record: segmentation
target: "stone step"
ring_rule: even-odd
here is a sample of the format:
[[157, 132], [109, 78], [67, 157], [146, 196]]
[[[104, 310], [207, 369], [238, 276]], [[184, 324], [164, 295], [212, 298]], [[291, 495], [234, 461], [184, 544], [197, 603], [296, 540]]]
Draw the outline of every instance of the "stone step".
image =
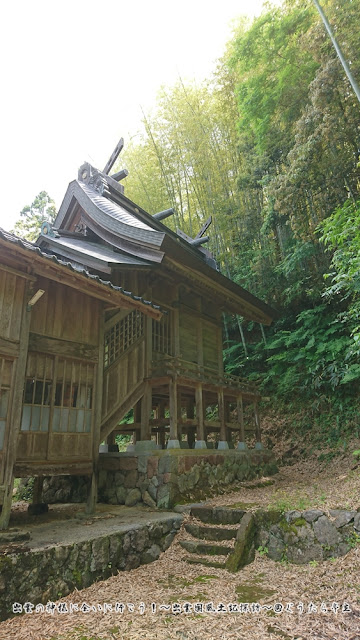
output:
[[213, 507], [215, 508], [208, 507], [194, 506], [191, 510], [190, 514], [205, 523], [212, 524], [236, 524], [240, 523], [242, 518], [246, 512], [240, 509], [234, 509], [223, 507]]
[[187, 557], [181, 558], [185, 561], [190, 564], [199, 564], [208, 567], [214, 568], [225, 569], [226, 567], [226, 563], [211, 560], [198, 556], [194, 557]]
[[186, 523], [184, 529], [194, 537], [199, 539], [203, 539], [211, 541], [230, 540], [234, 539], [236, 537], [237, 529], [231, 529], [224, 527], [201, 526], [201, 525]]
[[180, 544], [184, 549], [190, 553], [195, 553], [201, 555], [210, 555], [214, 556], [223, 555], [229, 555], [233, 550], [231, 547], [213, 544], [207, 544], [190, 540], [181, 540]]

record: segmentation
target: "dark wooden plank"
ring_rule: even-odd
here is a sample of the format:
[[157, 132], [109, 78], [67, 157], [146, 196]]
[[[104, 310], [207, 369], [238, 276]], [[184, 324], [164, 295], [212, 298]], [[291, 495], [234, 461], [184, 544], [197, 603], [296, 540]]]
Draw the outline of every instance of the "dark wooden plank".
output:
[[[57, 355], [85, 360], [94, 362], [98, 362], [98, 347], [92, 345], [73, 342], [56, 338], [51, 338], [34, 333], [30, 333], [29, 340], [29, 350], [35, 352], [48, 353], [53, 355]], [[1, 349], [1, 342], [0, 344], [0, 351]]]
[[110, 157], [104, 168], [103, 173], [108, 174], [111, 169], [116, 161], [124, 146], [124, 139], [122, 138], [121, 137]]

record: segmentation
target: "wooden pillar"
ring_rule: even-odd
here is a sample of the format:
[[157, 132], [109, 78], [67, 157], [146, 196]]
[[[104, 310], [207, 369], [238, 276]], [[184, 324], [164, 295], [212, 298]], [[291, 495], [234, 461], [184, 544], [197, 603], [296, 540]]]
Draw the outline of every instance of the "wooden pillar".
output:
[[[196, 429], [193, 425], [192, 425], [187, 426], [187, 440], [189, 448], [189, 449], [193, 448], [193, 447], [195, 440], [195, 433]], [[186, 413], [187, 419], [192, 420], [194, 420], [194, 401], [192, 400], [188, 400], [186, 409]]]
[[205, 435], [204, 418], [204, 414], [203, 395], [201, 382], [196, 385], [195, 395], [196, 405], [197, 432], [197, 441], [206, 441]]
[[[163, 426], [159, 427], [159, 429], [158, 436], [159, 434], [158, 441], [162, 448], [165, 448], [165, 428], [166, 427]], [[163, 419], [165, 416], [165, 402], [161, 401], [158, 407], [158, 418]]]
[[145, 387], [144, 394], [141, 400], [141, 423], [140, 440], [151, 440], [150, 416], [151, 412], [152, 404], [152, 388], [149, 382], [145, 382]]
[[180, 443], [182, 439], [182, 432], [183, 428], [182, 421], [182, 396], [181, 392], [178, 387], [177, 390], [177, 419], [178, 425], [177, 427], [178, 439]]
[[98, 362], [96, 368], [96, 387], [94, 412], [94, 416], [92, 424], [93, 433], [92, 442], [92, 448], [93, 470], [88, 491], [86, 507], [86, 514], [92, 514], [95, 512], [97, 500], [98, 474], [98, 465], [100, 437], [102, 411], [103, 381], [104, 363], [104, 332], [105, 321], [104, 317], [105, 313], [102, 305], [99, 310], [99, 343]]
[[30, 285], [25, 285], [19, 342], [19, 355], [15, 365], [16, 369], [13, 379], [14, 383], [12, 405], [7, 424], [9, 428], [7, 444], [7, 450], [3, 452], [4, 486], [4, 494], [1, 514], [0, 515], [0, 530], [8, 527], [11, 511], [12, 498], [14, 482], [14, 468], [17, 452], [17, 443], [21, 422], [23, 403], [23, 393], [28, 349], [29, 333], [31, 317], [31, 310], [27, 311], [27, 301], [31, 295]]
[[42, 492], [43, 488], [44, 478], [43, 476], [36, 476], [34, 480], [33, 491], [32, 504], [40, 504], [42, 501]]
[[169, 440], [178, 440], [178, 402], [177, 383], [176, 378], [169, 380], [169, 402], [170, 424], [170, 431]]
[[174, 290], [173, 309], [171, 310], [170, 323], [172, 339], [171, 349], [174, 356], [180, 356], [180, 338], [179, 315], [179, 285], [175, 285]]
[[243, 411], [243, 401], [242, 394], [239, 394], [237, 398], [237, 420], [239, 427], [239, 441], [241, 442], [245, 442], [244, 416]]
[[218, 410], [220, 426], [220, 441], [222, 441], [226, 442], [226, 431], [225, 414], [224, 397], [224, 393], [222, 387], [218, 392]]
[[255, 439], [257, 443], [261, 443], [261, 434], [260, 415], [258, 406], [258, 402], [257, 399], [254, 403], [254, 409], [255, 429]]
[[107, 437], [106, 439], [106, 443], [109, 445], [114, 445], [115, 443], [115, 434], [113, 430]]

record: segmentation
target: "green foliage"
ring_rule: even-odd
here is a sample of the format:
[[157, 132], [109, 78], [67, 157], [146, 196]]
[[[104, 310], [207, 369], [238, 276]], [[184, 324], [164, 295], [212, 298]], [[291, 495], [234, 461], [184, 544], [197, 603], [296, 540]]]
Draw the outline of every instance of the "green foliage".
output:
[[16, 493], [13, 499], [16, 501], [24, 501], [31, 502], [33, 495], [33, 489], [35, 478], [31, 477], [32, 478], [27, 478], [21, 479], [17, 487]]
[[259, 546], [257, 550], [260, 556], [266, 556], [268, 553], [268, 548], [265, 546]]
[[14, 233], [19, 236], [27, 239], [31, 241], [35, 241], [40, 233], [41, 226], [43, 222], [48, 222], [52, 224], [56, 216], [56, 211], [55, 204], [46, 191], [41, 191], [30, 205], [25, 206], [20, 213], [21, 218], [15, 223], [14, 229]]

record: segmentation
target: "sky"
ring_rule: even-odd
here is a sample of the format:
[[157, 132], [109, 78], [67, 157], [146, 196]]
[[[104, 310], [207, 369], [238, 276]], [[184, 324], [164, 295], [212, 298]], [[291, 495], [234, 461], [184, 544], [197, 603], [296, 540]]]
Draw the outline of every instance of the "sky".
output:
[[85, 160], [102, 170], [121, 136], [126, 142], [141, 129], [141, 107], [146, 112], [154, 107], [157, 93], [162, 85], [172, 86], [180, 76], [184, 80], [194, 79], [200, 82], [211, 74], [229, 39], [236, 19], [242, 15], [254, 16], [261, 12], [262, 0], [225, 0], [214, 2], [207, 0], [128, 0], [107, 0], [103, 2], [72, 0], [21, 0], [2, 4], [0, 31], [1, 88], [0, 115], [0, 169], [3, 183], [0, 212], [0, 227], [11, 230], [23, 207], [30, 204], [41, 190], [47, 191], [59, 208], [69, 182], [77, 177], [77, 170]]

